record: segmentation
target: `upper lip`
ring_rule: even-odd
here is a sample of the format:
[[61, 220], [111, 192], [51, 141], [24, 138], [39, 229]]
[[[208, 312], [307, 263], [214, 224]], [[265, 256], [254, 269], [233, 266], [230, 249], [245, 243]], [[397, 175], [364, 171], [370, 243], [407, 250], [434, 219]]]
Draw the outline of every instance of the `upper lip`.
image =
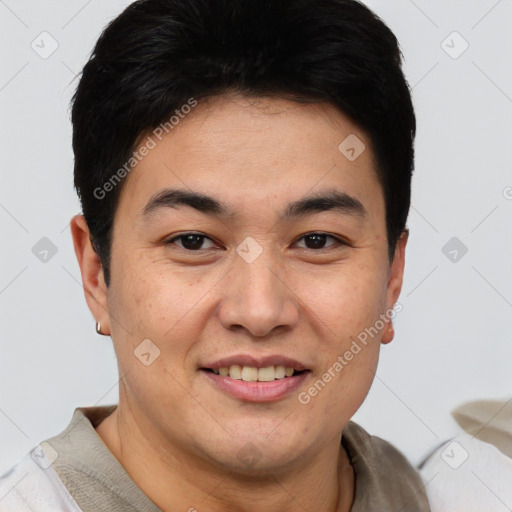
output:
[[306, 366], [300, 362], [292, 358], [281, 355], [271, 355], [260, 357], [258, 357], [246, 354], [239, 354], [219, 359], [213, 362], [202, 365], [201, 368], [205, 368], [215, 370], [225, 367], [230, 367], [234, 365], [246, 366], [259, 368], [263, 368], [271, 366], [282, 366], [295, 369], [295, 370], [300, 371], [307, 370]]

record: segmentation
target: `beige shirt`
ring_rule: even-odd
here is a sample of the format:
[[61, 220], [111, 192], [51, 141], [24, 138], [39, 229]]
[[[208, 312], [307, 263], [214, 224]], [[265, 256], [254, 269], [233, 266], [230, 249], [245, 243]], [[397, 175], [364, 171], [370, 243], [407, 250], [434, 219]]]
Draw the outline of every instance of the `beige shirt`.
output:
[[[59, 454], [52, 465], [72, 497], [84, 512], [162, 512], [159, 508], [149, 499], [130, 477], [96, 432], [95, 427], [115, 409], [117, 405], [76, 408], [69, 426], [60, 434], [45, 441]], [[370, 435], [360, 426], [350, 420], [343, 433], [342, 443], [348, 454], [355, 474], [355, 494], [351, 512], [430, 512], [423, 483], [418, 473], [398, 450], [385, 440]]]

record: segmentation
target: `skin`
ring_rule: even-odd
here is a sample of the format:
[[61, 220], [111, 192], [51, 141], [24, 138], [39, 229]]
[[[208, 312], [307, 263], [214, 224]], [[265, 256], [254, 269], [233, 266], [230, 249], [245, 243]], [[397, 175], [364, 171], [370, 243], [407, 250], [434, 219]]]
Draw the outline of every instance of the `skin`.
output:
[[[300, 403], [296, 394], [306, 390], [349, 349], [353, 340], [395, 304], [401, 291], [407, 230], [398, 242], [392, 263], [388, 260], [384, 196], [375, 171], [370, 141], [367, 134], [330, 104], [301, 104], [278, 98], [250, 98], [228, 93], [200, 104], [131, 171], [123, 188], [114, 220], [110, 287], [105, 286], [101, 264], [90, 243], [88, 227], [80, 214], [71, 219], [71, 228], [88, 306], [104, 332], [112, 337], [121, 376], [118, 408], [96, 428], [99, 435], [145, 494], [164, 511], [256, 511], [283, 512], [301, 510], [325, 512], [349, 511], [354, 497], [354, 473], [348, 457], [340, 443], [342, 431], [366, 397], [376, 372], [381, 344], [393, 340], [391, 321], [306, 405]], [[230, 397], [213, 386], [197, 368], [216, 359], [240, 353], [257, 355], [282, 354], [302, 361], [310, 371], [300, 390], [272, 403], [251, 403]], [[170, 186], [203, 193], [225, 202], [235, 215], [220, 219], [186, 206], [161, 209], [145, 219], [141, 212], [154, 194]], [[279, 214], [290, 202], [333, 187], [358, 199], [366, 210], [365, 218], [334, 210], [278, 221]], [[351, 133], [365, 143], [366, 150], [352, 163], [337, 147]], [[247, 263], [235, 250], [246, 237], [253, 237], [264, 251], [253, 263]], [[133, 353], [143, 339], [151, 339], [161, 354], [147, 367]], [[183, 248], [183, 238], [166, 245], [162, 242], [191, 231], [206, 235], [201, 252]], [[319, 249], [307, 247], [304, 235], [323, 232], [346, 242], [327, 237]], [[260, 454], [251, 466], [238, 455], [250, 442]]]

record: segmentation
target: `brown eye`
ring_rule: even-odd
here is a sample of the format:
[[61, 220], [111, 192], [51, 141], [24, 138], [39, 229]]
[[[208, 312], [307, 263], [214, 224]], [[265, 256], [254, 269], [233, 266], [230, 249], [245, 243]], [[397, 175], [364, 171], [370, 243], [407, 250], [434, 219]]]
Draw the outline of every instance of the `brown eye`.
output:
[[[311, 249], [323, 249], [331, 246], [337, 243], [341, 243], [341, 241], [332, 236], [326, 234], [320, 233], [312, 233], [304, 236], [299, 240], [304, 240], [306, 248]], [[325, 245], [328, 238], [334, 240], [334, 244]]]
[[204, 235], [193, 233], [185, 233], [187, 234], [180, 235], [166, 242], [166, 245], [173, 244], [178, 240], [180, 240], [181, 244], [176, 244], [180, 247], [189, 251], [196, 251], [208, 248], [203, 246], [204, 242], [208, 240], [213, 243], [209, 238]]

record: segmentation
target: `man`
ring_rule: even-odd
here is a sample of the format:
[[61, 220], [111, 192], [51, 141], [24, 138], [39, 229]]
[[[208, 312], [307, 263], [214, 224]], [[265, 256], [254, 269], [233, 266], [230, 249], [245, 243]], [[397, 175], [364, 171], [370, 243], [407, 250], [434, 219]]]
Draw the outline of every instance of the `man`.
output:
[[78, 407], [67, 430], [43, 444], [4, 479], [3, 487], [17, 484], [0, 505], [12, 510], [24, 502], [34, 510], [56, 509], [93, 511], [313, 511], [318, 512], [429, 511], [421, 478], [397, 449], [350, 421], [366, 397], [375, 375], [381, 344], [390, 343], [403, 274], [416, 121], [395, 37], [379, 18], [355, 0], [142, 0], [133, 3], [104, 30], [82, 75], [73, 103], [75, 183], [84, 211], [70, 222], [88, 306], [96, 321], [97, 333], [111, 336], [119, 365], [119, 403], [110, 407]]

